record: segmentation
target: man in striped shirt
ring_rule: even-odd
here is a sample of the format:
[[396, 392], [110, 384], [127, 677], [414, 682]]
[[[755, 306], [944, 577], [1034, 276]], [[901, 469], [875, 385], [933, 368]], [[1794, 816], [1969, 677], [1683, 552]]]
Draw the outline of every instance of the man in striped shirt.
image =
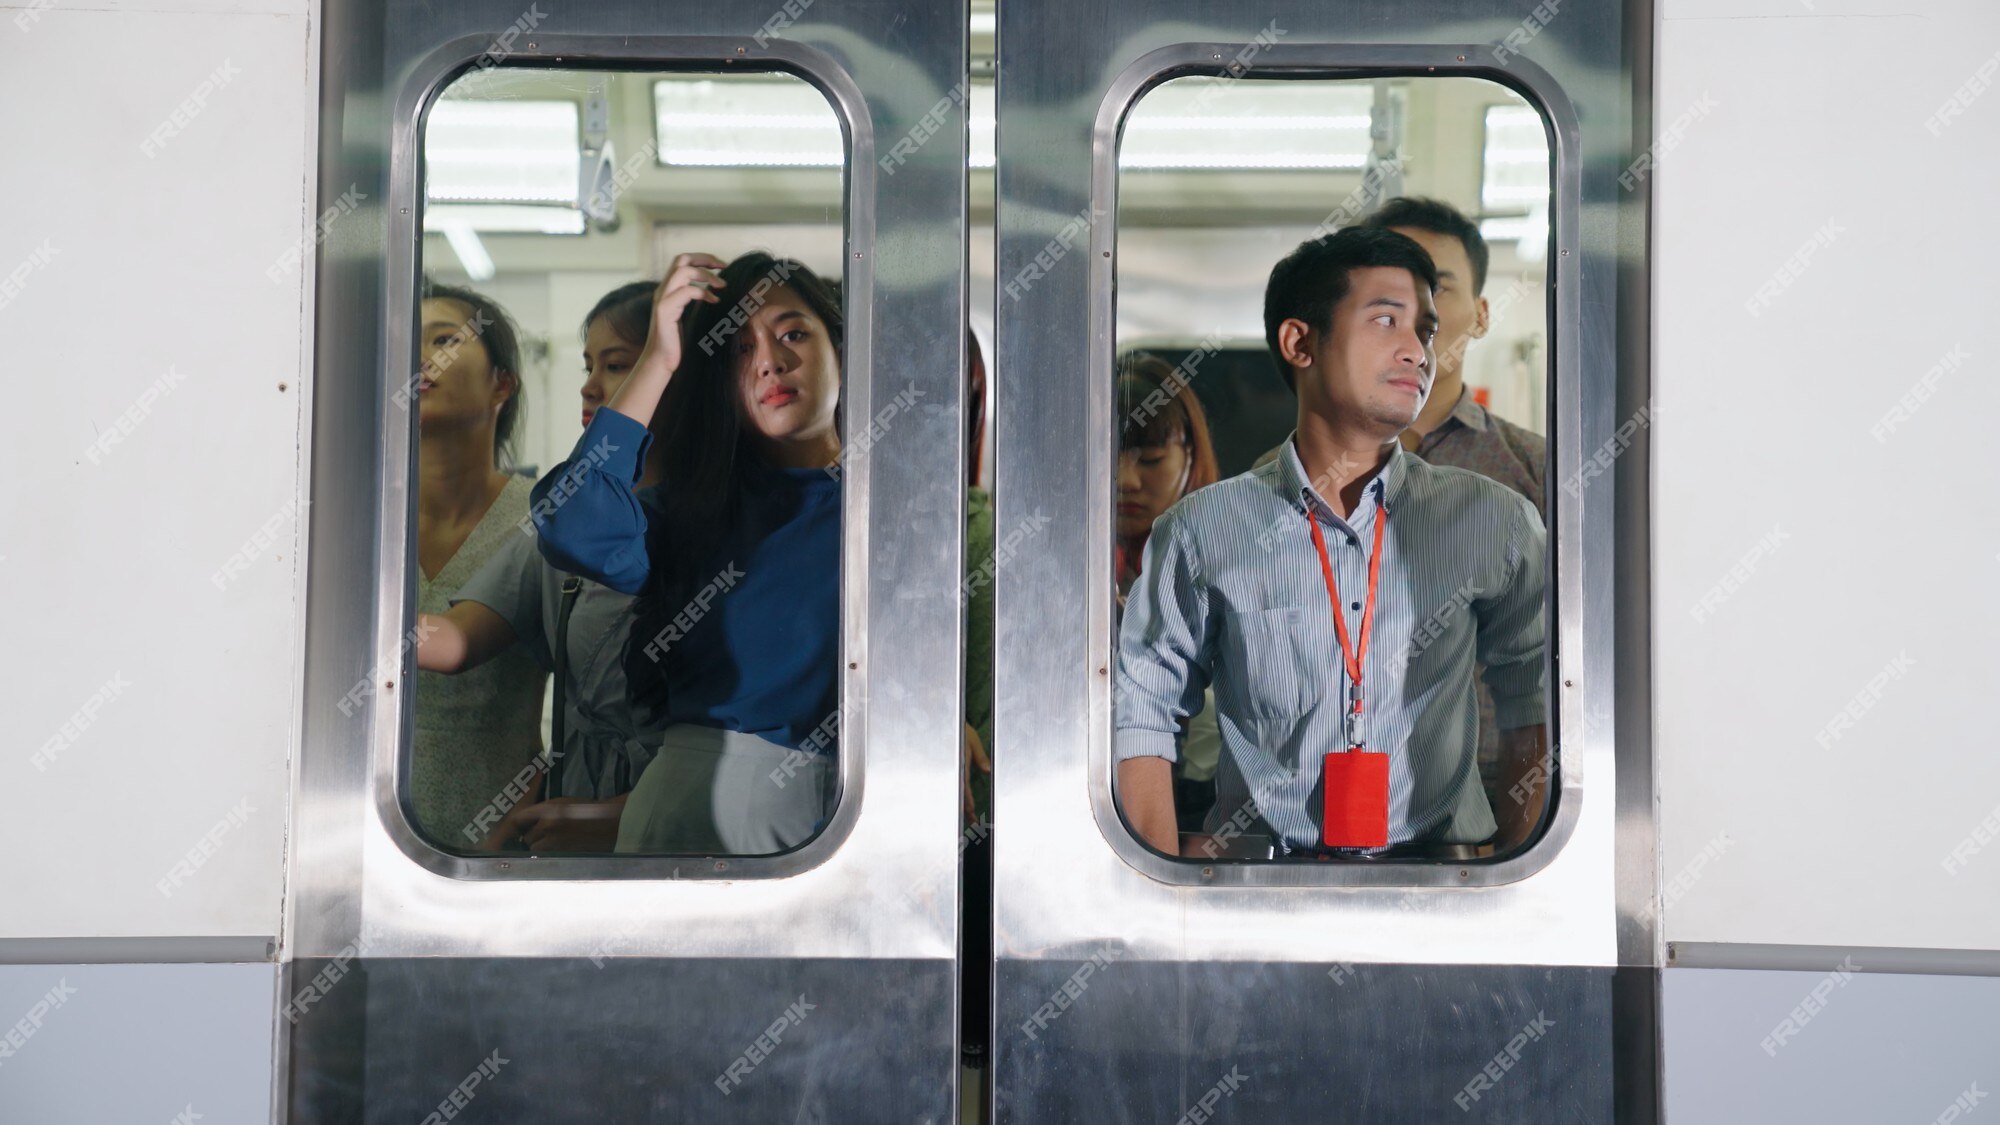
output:
[[[1473, 471], [1430, 465], [1408, 453], [1396, 439], [1420, 414], [1434, 381], [1437, 269], [1419, 244], [1394, 231], [1361, 227], [1305, 243], [1274, 268], [1264, 300], [1267, 344], [1298, 397], [1298, 428], [1273, 463], [1191, 494], [1158, 520], [1120, 629], [1115, 689], [1117, 786], [1126, 817], [1149, 845], [1178, 853], [1170, 777], [1179, 720], [1201, 705], [1203, 689], [1213, 683], [1219, 730], [1232, 767], [1219, 776], [1217, 819], [1245, 809], [1288, 855], [1322, 853], [1322, 756], [1349, 746], [1350, 676], [1342, 650], [1355, 648], [1365, 694], [1365, 747], [1388, 754], [1388, 852], [1441, 845], [1510, 847], [1526, 839], [1540, 815], [1540, 799], [1490, 804], [1476, 770], [1479, 722], [1472, 677], [1483, 665], [1506, 746], [1502, 777], [1525, 780], [1540, 765], [1544, 740], [1544, 530], [1535, 509], [1518, 494]], [[1351, 645], [1339, 643], [1333, 615], [1340, 614]], [[1370, 560], [1380, 568], [1371, 597]]]

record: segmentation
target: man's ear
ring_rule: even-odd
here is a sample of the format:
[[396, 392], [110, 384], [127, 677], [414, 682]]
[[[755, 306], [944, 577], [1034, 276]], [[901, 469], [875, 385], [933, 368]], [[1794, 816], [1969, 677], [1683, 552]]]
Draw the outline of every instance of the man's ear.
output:
[[1475, 321], [1469, 333], [1473, 339], [1482, 339], [1487, 333], [1490, 326], [1490, 310], [1488, 300], [1482, 295], [1476, 298], [1476, 312]]
[[1286, 365], [1296, 371], [1310, 368], [1313, 363], [1311, 349], [1317, 346], [1317, 333], [1301, 319], [1291, 318], [1283, 321], [1278, 327], [1277, 338], [1278, 350]]

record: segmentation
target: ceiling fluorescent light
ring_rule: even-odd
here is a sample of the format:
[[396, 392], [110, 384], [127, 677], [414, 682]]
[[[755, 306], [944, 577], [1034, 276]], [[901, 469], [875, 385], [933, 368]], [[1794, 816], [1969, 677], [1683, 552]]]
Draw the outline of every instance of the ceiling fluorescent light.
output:
[[833, 107], [818, 89], [798, 78], [668, 77], [653, 83], [657, 148], [660, 164], [672, 166], [743, 166], [842, 167], [846, 158], [845, 138]]
[[431, 109], [424, 136], [426, 196], [433, 201], [501, 203], [576, 204], [580, 155], [580, 105], [570, 101], [479, 101], [444, 99]]
[[1372, 90], [1365, 86], [1312, 86], [1288, 83], [1249, 83], [1211, 75], [1167, 81], [1146, 95], [1130, 110], [1119, 147], [1119, 167], [1138, 170], [1342, 170], [1364, 168], [1369, 154]]
[[1526, 105], [1511, 104], [1487, 106], [1484, 117], [1484, 138], [1482, 156], [1481, 209], [1491, 212], [1517, 212], [1545, 202], [1549, 192], [1549, 152], [1542, 119], [1537, 111]]
[[444, 233], [454, 226], [489, 234], [510, 233], [577, 235], [584, 233], [585, 223], [581, 211], [573, 207], [481, 204], [433, 204], [425, 208], [424, 229], [431, 233]]

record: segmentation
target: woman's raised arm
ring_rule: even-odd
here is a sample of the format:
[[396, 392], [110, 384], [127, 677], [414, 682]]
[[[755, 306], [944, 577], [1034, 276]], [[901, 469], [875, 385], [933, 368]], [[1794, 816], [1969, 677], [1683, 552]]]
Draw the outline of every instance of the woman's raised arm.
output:
[[539, 534], [539, 550], [558, 569], [588, 577], [622, 593], [640, 594], [651, 571], [645, 535], [650, 516], [633, 491], [642, 471], [651, 436], [647, 428], [682, 358], [681, 319], [695, 301], [721, 302], [712, 289], [723, 284], [713, 271], [727, 264], [710, 254], [680, 254], [656, 293], [650, 336], [629, 378], [594, 417], [571, 456], [535, 485], [530, 513]]

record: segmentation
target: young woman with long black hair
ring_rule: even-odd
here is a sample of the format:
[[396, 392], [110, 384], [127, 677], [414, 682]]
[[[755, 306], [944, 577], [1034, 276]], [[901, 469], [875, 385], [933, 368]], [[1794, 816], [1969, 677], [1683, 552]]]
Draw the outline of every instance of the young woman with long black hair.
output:
[[[661, 748], [624, 809], [617, 850], [649, 853], [770, 854], [798, 846], [816, 832], [832, 805], [838, 732], [840, 511], [838, 456], [843, 314], [829, 286], [800, 263], [751, 252], [730, 262], [700, 253], [679, 255], [656, 294], [650, 338], [631, 375], [593, 419], [572, 456], [536, 485], [533, 508], [541, 551], [552, 564], [640, 598], [625, 663], [634, 696], [668, 722]], [[646, 450], [658, 441], [659, 484], [636, 489]]]

